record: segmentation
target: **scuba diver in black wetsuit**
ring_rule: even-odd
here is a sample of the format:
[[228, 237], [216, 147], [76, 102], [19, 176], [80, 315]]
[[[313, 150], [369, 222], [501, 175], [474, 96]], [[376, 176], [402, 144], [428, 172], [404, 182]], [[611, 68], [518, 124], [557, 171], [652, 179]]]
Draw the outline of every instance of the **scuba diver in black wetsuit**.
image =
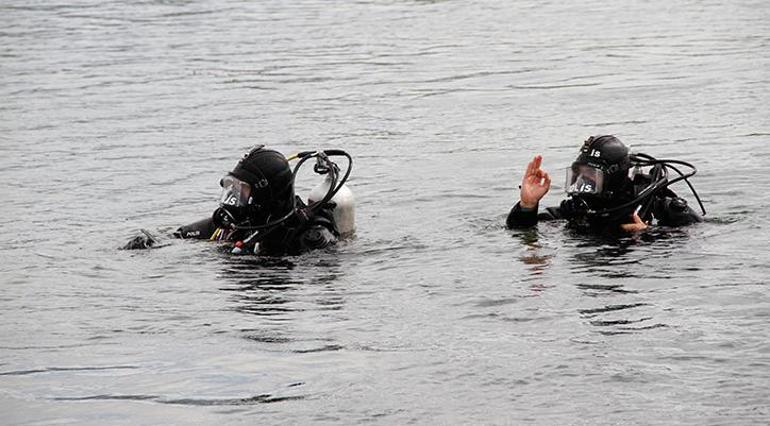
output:
[[[542, 158], [539, 154], [529, 163], [521, 184], [520, 200], [511, 210], [506, 221], [507, 228], [524, 228], [534, 226], [541, 220], [566, 219], [569, 227], [579, 230], [597, 232], [634, 232], [646, 229], [654, 219], [659, 226], [680, 226], [702, 221], [701, 216], [688, 206], [686, 201], [667, 188], [675, 182], [685, 181], [692, 191], [705, 215], [705, 210], [699, 196], [688, 180], [697, 171], [690, 163], [677, 160], [659, 160], [645, 154], [632, 154], [618, 138], [610, 135], [591, 136], [583, 145], [579, 155], [567, 172], [566, 191], [569, 197], [557, 207], [549, 207], [538, 214], [538, 204], [550, 188], [551, 178], [541, 167]], [[692, 170], [684, 174], [677, 166], [684, 166]], [[669, 180], [669, 170], [673, 171], [679, 175]], [[644, 169], [649, 167], [649, 171], [645, 173]]]
[[[267, 149], [260, 145], [254, 148], [239, 161], [233, 170], [220, 180], [221, 190], [220, 207], [215, 210], [212, 216], [179, 228], [173, 235], [179, 238], [234, 242], [232, 253], [252, 253], [275, 256], [284, 255], [294, 255], [335, 244], [341, 236], [349, 235], [354, 231], [352, 195], [344, 185], [351, 171], [352, 158], [342, 150], [306, 151], [291, 157], [300, 159], [292, 172], [287, 158], [277, 151]], [[303, 163], [310, 158], [316, 158], [315, 172], [327, 175], [325, 182], [314, 190], [307, 205], [294, 192], [294, 183], [297, 172]], [[125, 249], [146, 248], [155, 245], [153, 237], [144, 230], [145, 235], [137, 237], [126, 245]], [[338, 166], [330, 160], [329, 156], [345, 156], [348, 160], [348, 167], [344, 176], [340, 177]]]

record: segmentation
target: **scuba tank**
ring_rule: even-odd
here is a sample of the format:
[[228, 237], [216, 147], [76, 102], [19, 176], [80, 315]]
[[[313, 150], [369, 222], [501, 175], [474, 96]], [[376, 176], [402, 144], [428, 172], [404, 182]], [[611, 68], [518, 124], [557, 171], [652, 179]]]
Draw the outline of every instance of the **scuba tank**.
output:
[[[347, 237], [352, 235], [355, 231], [355, 211], [354, 196], [351, 190], [344, 184], [342, 184], [332, 198], [327, 202], [336, 204], [333, 211], [334, 220], [341, 237]], [[313, 189], [308, 197], [308, 203], [311, 204], [321, 201], [331, 190], [335, 180], [332, 173], [325, 172], [319, 172], [325, 175], [324, 180]]]

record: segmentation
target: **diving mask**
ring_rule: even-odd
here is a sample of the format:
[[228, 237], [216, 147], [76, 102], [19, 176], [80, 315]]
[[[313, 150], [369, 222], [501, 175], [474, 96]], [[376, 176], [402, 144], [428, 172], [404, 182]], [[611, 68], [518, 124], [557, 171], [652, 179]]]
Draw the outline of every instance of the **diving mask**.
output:
[[220, 182], [222, 190], [219, 202], [223, 207], [246, 207], [252, 203], [251, 190], [251, 185], [231, 175], [226, 175]]
[[604, 186], [605, 176], [603, 171], [586, 164], [573, 164], [573, 166], [566, 169], [566, 174], [565, 191], [571, 195], [601, 195]]

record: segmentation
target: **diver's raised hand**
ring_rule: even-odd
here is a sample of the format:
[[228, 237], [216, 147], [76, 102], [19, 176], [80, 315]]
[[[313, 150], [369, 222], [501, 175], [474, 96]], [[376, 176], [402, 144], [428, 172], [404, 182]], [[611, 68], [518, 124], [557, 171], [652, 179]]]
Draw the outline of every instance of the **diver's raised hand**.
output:
[[520, 199], [520, 207], [530, 209], [536, 208], [539, 202], [550, 189], [551, 180], [549, 174], [540, 168], [542, 161], [542, 155], [536, 155], [528, 165], [521, 184]]

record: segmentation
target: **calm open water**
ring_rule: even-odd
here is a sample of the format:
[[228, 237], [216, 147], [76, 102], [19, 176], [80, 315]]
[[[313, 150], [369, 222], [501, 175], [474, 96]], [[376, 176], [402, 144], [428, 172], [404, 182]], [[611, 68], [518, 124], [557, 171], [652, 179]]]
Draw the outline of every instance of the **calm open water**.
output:
[[[707, 1], [411, 1], [67, 1], [4, 0], [0, 5], [0, 361], [0, 423], [12, 425], [297, 424], [767, 424], [770, 420], [770, 231], [770, 3], [759, 0]], [[142, 227], [160, 234], [209, 214], [216, 206], [219, 179], [249, 147], [259, 142], [287, 153], [316, 148], [342, 147], [356, 157], [350, 185], [357, 197], [358, 238], [331, 251], [283, 259], [234, 258], [208, 243], [169, 240], [166, 247], [137, 253], [116, 250]], [[539, 152], [556, 183], [545, 204], [559, 203], [562, 175], [584, 137], [613, 132], [639, 152], [691, 161], [701, 169], [694, 181], [709, 209], [708, 222], [680, 230], [651, 232], [619, 242], [575, 236], [558, 224], [542, 224], [536, 232], [509, 232], [502, 227], [526, 162]], [[298, 185], [305, 192], [317, 181], [308, 173]]]

